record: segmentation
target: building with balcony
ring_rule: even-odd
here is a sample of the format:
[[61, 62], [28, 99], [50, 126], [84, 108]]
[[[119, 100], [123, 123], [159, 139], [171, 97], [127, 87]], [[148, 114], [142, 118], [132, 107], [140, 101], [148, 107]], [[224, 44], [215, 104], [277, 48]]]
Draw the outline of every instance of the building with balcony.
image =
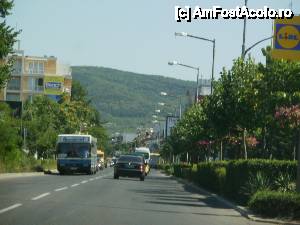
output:
[[59, 62], [56, 57], [52, 56], [48, 57], [48, 56], [41, 57], [33, 56], [25, 56], [23, 50], [17, 50], [13, 56], [15, 60], [14, 61], [13, 71], [11, 77], [6, 86], [0, 93], [0, 100], [5, 101], [17, 101], [24, 102], [28, 100], [32, 101], [33, 97], [39, 95], [45, 95], [54, 100], [57, 101], [61, 98], [63, 94], [69, 97], [71, 96], [71, 90], [72, 82], [71, 69], [69, 65], [66, 65]]

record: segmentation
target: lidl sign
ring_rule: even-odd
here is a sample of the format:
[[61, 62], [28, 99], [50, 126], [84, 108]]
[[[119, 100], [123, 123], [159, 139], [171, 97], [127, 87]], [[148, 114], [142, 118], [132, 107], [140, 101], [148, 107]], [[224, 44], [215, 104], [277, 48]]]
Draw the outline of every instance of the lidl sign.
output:
[[275, 58], [280, 59], [299, 60], [300, 62], [300, 16], [296, 16], [292, 18], [294, 19], [276, 19], [274, 23], [274, 37], [273, 44], [272, 57]]

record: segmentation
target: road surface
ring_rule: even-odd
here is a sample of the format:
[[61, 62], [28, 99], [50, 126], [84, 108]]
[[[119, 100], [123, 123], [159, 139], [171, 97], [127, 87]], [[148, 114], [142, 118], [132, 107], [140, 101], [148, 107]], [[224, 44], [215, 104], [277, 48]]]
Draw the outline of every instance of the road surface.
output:
[[222, 224], [235, 225], [247, 225], [245, 224], [257, 225], [261, 224], [246, 219], [237, 212], [212, 197], [199, 193], [169, 177], [164, 175], [158, 171], [152, 170], [150, 175], [142, 183], [139, 179], [123, 178], [116, 180], [113, 179], [113, 172], [112, 167], [99, 172], [95, 175], [68, 175], [64, 176], [56, 175], [49, 175], [26, 177], [20, 177], [5, 179], [0, 179], [0, 225], [34, 225], [38, 224], [49, 225], [150, 225], [218, 225]]

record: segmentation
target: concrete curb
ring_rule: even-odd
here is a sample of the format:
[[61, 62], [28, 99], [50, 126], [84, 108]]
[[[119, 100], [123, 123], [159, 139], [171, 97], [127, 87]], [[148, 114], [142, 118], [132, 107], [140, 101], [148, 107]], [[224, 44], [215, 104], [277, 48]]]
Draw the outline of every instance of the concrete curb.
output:
[[57, 169], [54, 169], [50, 170], [44, 170], [44, 174], [59, 174], [58, 170]]
[[23, 173], [0, 173], [0, 179], [7, 179], [11, 178], [24, 177], [36, 176], [40, 176], [44, 175], [44, 172], [27, 172]]
[[224, 198], [216, 194], [210, 192], [206, 190], [191, 182], [184, 179], [173, 176], [169, 176], [171, 177], [179, 182], [190, 186], [194, 189], [205, 194], [213, 197], [232, 208], [238, 212], [244, 217], [252, 221], [265, 223], [269, 223], [287, 225], [300, 225], [300, 221], [287, 221], [275, 219], [269, 219], [260, 217], [252, 212], [248, 209], [244, 207], [240, 206], [239, 206]]

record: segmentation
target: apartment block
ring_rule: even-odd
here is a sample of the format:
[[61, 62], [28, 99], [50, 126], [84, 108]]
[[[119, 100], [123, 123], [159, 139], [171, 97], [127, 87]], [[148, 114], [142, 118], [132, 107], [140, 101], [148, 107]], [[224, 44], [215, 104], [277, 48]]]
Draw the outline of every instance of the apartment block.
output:
[[32, 100], [34, 96], [41, 95], [45, 95], [54, 100], [58, 101], [61, 97], [64, 94], [70, 98], [71, 94], [71, 89], [72, 81], [71, 70], [70, 66], [60, 63], [56, 57], [52, 56], [45, 56], [41, 57], [33, 56], [25, 56], [23, 50], [17, 50], [13, 56], [15, 60], [12, 75], [5, 88], [0, 93], [0, 100], [5, 101], [19, 101], [24, 102], [27, 100]]

